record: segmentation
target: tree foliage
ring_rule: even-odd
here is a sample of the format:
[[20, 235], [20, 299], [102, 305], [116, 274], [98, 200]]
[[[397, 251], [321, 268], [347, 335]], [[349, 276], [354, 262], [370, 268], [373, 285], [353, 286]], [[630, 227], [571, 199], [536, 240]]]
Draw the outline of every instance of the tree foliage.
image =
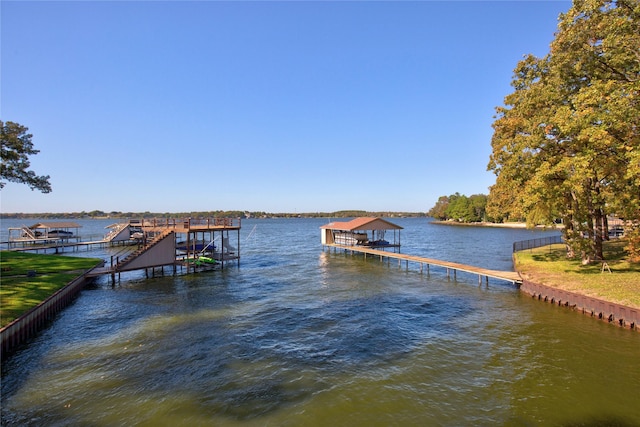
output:
[[429, 211], [426, 215], [442, 220], [450, 220], [468, 223], [486, 221], [486, 214], [487, 196], [482, 194], [473, 195], [469, 197], [456, 193], [449, 196], [441, 196], [433, 207]]
[[0, 153], [2, 162], [0, 166], [0, 189], [4, 188], [7, 182], [23, 183], [29, 186], [33, 190], [37, 189], [44, 193], [48, 193], [52, 191], [51, 185], [49, 182], [49, 176], [38, 176], [32, 171], [28, 170], [30, 166], [29, 156], [39, 153], [39, 150], [35, 150], [31, 141], [32, 135], [27, 133], [28, 128], [16, 123], [10, 121], [6, 122], [0, 121], [1, 135], [1, 146]]
[[516, 67], [512, 83], [515, 90], [505, 98], [505, 105], [497, 108], [497, 116], [493, 125], [492, 152], [488, 168], [498, 176], [489, 196], [488, 211], [495, 217], [524, 216], [529, 223], [551, 223], [557, 217], [562, 218], [570, 256], [579, 252], [584, 262], [603, 258], [602, 241], [607, 238], [607, 214], [617, 214], [629, 220], [640, 220], [640, 0], [575, 0], [570, 10], [560, 16], [558, 28], [548, 54], [543, 59], [528, 55]]

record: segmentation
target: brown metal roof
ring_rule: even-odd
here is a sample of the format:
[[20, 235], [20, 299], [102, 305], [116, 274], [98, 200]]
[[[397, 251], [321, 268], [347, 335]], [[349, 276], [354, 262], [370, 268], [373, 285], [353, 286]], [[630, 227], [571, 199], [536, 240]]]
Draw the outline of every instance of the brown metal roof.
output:
[[403, 229], [402, 227], [380, 218], [370, 217], [359, 217], [350, 221], [342, 222], [334, 222], [321, 226], [322, 229], [330, 229], [344, 231], [371, 230]]
[[28, 228], [33, 229], [54, 229], [75, 228], [81, 228], [82, 226], [77, 223], [73, 222], [48, 222], [46, 223], [40, 223], [33, 225]]

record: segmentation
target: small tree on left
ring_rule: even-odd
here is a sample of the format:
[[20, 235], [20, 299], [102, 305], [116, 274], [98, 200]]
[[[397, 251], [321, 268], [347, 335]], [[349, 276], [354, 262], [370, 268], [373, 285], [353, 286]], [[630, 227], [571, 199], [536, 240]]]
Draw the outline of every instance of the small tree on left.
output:
[[0, 189], [4, 188], [7, 182], [12, 182], [25, 184], [29, 186], [31, 190], [38, 190], [44, 193], [48, 193], [53, 190], [49, 181], [50, 176], [37, 176], [35, 172], [28, 170], [30, 166], [29, 156], [39, 153], [39, 150], [34, 149], [31, 139], [33, 135], [28, 133], [28, 128], [17, 123], [9, 121], [6, 122], [0, 121], [1, 135], [0, 134], [1, 141], [0, 156], [2, 162], [0, 166]]

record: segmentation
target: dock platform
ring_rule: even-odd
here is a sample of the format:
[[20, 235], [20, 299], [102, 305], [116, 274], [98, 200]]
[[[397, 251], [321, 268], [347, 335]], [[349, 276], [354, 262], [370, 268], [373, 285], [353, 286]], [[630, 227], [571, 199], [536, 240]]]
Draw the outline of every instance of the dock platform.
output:
[[488, 284], [488, 278], [492, 278], [509, 282], [517, 286], [522, 285], [522, 279], [517, 272], [509, 271], [494, 270], [458, 263], [399, 253], [387, 251], [360, 246], [351, 246], [335, 244], [323, 244], [327, 247], [365, 254], [365, 256], [370, 255], [376, 256], [381, 259], [388, 258], [398, 259], [400, 264], [404, 260], [408, 268], [408, 262], [415, 262], [420, 264], [420, 271], [423, 272], [425, 265], [428, 272], [431, 265], [447, 269], [447, 277], [452, 271], [455, 278], [457, 271], [478, 275], [478, 281], [481, 285], [483, 277]]
[[[90, 247], [94, 245], [120, 245], [135, 246], [135, 249], [113, 255], [108, 265], [92, 270], [86, 277], [111, 275], [113, 280], [122, 273], [138, 270], [153, 271], [157, 268], [173, 267], [174, 274], [179, 266], [186, 268], [187, 272], [210, 270], [216, 267], [221, 268], [230, 262], [240, 263], [240, 238], [241, 220], [237, 218], [193, 218], [179, 219], [169, 218], [133, 219], [105, 227], [110, 229], [103, 239], [83, 242], [78, 234], [67, 231], [72, 225], [77, 229], [80, 225], [73, 223], [41, 223], [30, 227], [10, 228], [13, 234], [7, 243], [9, 250], [34, 252], [54, 250], [57, 254], [67, 248]], [[53, 232], [64, 233], [61, 237], [49, 237]], [[236, 234], [237, 238], [235, 245], [231, 242], [231, 234]], [[219, 240], [217, 246], [213, 242]]]

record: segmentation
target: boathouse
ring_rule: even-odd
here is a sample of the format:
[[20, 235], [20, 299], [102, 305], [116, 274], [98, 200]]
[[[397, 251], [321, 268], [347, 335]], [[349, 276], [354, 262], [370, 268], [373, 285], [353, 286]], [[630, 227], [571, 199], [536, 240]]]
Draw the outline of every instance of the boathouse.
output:
[[[387, 248], [400, 248], [400, 231], [403, 227], [399, 226], [381, 218], [369, 217], [360, 217], [349, 221], [343, 222], [334, 222], [321, 226], [321, 243], [324, 245], [357, 246], [382, 249]], [[393, 236], [392, 241], [391, 238], [388, 232], [392, 232]]]
[[[131, 233], [131, 238], [139, 243], [139, 248], [122, 259], [116, 259], [112, 264], [108, 272], [113, 273], [139, 269], [181, 264], [187, 266], [188, 271], [193, 267], [202, 265], [206, 260], [211, 265], [218, 263], [223, 264], [228, 261], [239, 261], [240, 231], [240, 220], [235, 221], [230, 218], [219, 218], [193, 219], [189, 218], [184, 220], [168, 219], [146, 219], [139, 221], [129, 221], [128, 230], [119, 232]], [[230, 231], [237, 231], [237, 246], [233, 246], [230, 242]], [[219, 247], [213, 242], [218, 239], [222, 242]], [[120, 227], [115, 227], [113, 231], [117, 231]]]
[[45, 223], [38, 223], [31, 226], [15, 227], [8, 228], [9, 234], [8, 244], [10, 248], [18, 244], [54, 243], [62, 241], [67, 242], [71, 240], [79, 241], [79, 235], [78, 231], [82, 226], [74, 222], [49, 222]]

